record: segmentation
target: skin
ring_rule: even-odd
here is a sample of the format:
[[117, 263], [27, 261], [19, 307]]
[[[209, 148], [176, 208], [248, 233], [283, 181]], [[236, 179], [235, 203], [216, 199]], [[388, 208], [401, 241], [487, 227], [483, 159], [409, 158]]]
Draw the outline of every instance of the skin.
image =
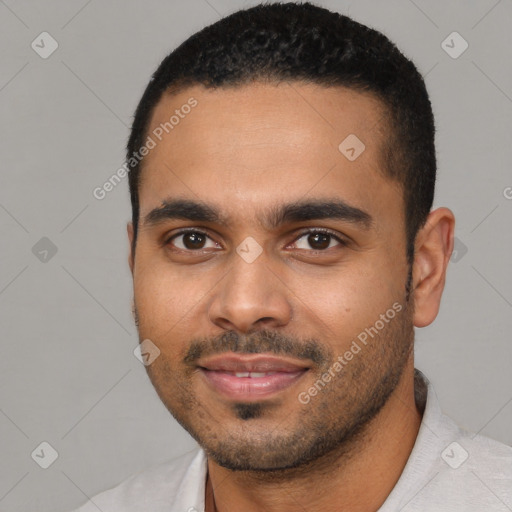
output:
[[[257, 83], [212, 91], [197, 85], [161, 99], [153, 114], [148, 134], [194, 96], [199, 103], [145, 158], [140, 190], [140, 216], [136, 252], [128, 257], [134, 284], [134, 307], [140, 340], [150, 338], [162, 353], [146, 370], [163, 403], [208, 454], [207, 511], [366, 511], [376, 511], [396, 484], [414, 445], [422, 417], [414, 401], [413, 327], [428, 326], [437, 316], [453, 243], [454, 215], [447, 207], [433, 210], [416, 238], [412, 293], [407, 303], [405, 289], [409, 269], [406, 258], [402, 188], [382, 173], [381, 155], [385, 134], [382, 105], [371, 95], [339, 87], [328, 88], [300, 83], [274, 85]], [[309, 370], [294, 385], [268, 398], [239, 404], [220, 395], [206, 383], [196, 365], [198, 356], [230, 351], [299, 356], [307, 345], [310, 349]], [[271, 228], [260, 221], [270, 206], [309, 199], [338, 198], [370, 214], [374, 222], [369, 230], [351, 221], [328, 218], [289, 223]], [[229, 227], [217, 223], [170, 219], [146, 227], [140, 222], [164, 200], [177, 197], [214, 204], [231, 223]], [[307, 404], [300, 403], [298, 394], [309, 389], [351, 345], [357, 335], [377, 322], [397, 302], [403, 308]], [[355, 161], [349, 161], [337, 148], [348, 134], [355, 134], [367, 147]], [[263, 251], [251, 264], [241, 258], [235, 249], [249, 236], [255, 239]], [[327, 228], [347, 241], [346, 246], [329, 237], [321, 250], [318, 241], [303, 233], [304, 229]], [[183, 235], [165, 243], [182, 228], [192, 227], [208, 235], [199, 242]], [[130, 222], [127, 229], [131, 247], [133, 228]]]

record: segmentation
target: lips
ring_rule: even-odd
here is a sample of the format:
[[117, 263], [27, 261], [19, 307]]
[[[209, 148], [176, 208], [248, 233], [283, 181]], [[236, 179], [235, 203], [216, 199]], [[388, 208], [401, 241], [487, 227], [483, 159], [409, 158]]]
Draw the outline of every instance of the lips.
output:
[[259, 354], [244, 355], [228, 354], [223, 354], [198, 361], [201, 372], [209, 387], [226, 398], [250, 401], [268, 397], [291, 386], [307, 372], [309, 367], [300, 362], [284, 358]]
[[287, 359], [259, 354], [244, 355], [246, 356], [231, 354], [222, 354], [214, 357], [199, 361], [198, 366], [210, 371], [221, 371], [233, 373], [254, 372], [259, 373], [280, 372], [291, 373], [308, 369], [307, 365]]

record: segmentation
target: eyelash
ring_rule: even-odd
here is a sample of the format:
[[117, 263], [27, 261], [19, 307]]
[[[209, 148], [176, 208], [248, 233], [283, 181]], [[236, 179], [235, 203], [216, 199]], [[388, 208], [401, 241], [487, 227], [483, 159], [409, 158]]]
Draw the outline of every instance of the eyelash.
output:
[[[294, 243], [306, 235], [313, 234], [322, 234], [329, 235], [339, 243], [342, 248], [348, 245], [346, 241], [338, 236], [335, 232], [324, 228], [314, 228], [305, 230], [298, 234], [293, 243]], [[190, 228], [188, 229], [183, 229], [169, 237], [164, 242], [164, 246], [169, 245], [171, 241], [180, 236], [191, 233], [195, 233], [203, 235], [211, 239], [211, 237], [205, 232], [195, 228]], [[182, 252], [197, 253], [201, 252], [201, 249], [196, 250], [188, 249], [182, 249], [178, 248], [177, 250]], [[332, 248], [326, 249], [312, 249], [306, 252], [317, 253], [326, 252]]]

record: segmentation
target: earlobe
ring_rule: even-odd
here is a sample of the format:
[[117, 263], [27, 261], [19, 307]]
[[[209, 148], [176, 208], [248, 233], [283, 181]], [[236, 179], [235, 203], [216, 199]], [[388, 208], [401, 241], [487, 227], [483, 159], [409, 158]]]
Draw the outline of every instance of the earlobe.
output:
[[437, 316], [445, 283], [447, 267], [453, 250], [453, 243], [455, 220], [453, 213], [447, 208], [442, 207], [430, 212], [424, 227], [420, 229], [416, 238], [413, 271], [414, 308], [414, 326], [419, 327], [424, 327], [432, 323]]
[[133, 233], [133, 224], [132, 222], [128, 222], [127, 226], [127, 230], [129, 242], [129, 249], [128, 262], [130, 270], [133, 276], [134, 259], [133, 250], [132, 252]]

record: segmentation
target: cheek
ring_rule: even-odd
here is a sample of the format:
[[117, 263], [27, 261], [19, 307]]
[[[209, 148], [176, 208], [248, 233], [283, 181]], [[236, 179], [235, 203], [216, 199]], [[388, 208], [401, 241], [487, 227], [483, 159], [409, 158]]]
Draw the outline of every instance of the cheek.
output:
[[333, 348], [338, 348], [348, 343], [367, 327], [374, 324], [400, 297], [396, 280], [392, 269], [378, 270], [376, 264], [369, 261], [364, 265], [347, 267], [322, 278], [309, 279], [304, 276], [295, 283], [295, 296], [299, 298], [297, 302], [298, 311], [297, 318], [304, 319], [317, 327], [326, 340], [332, 339]]
[[[309, 293], [305, 305], [316, 314], [316, 319], [312, 319], [318, 325], [318, 318], [324, 328], [326, 341], [331, 338], [334, 349], [349, 343], [353, 336], [359, 332], [361, 325], [365, 323], [369, 305], [365, 299], [367, 294], [362, 287], [341, 279], [333, 279], [328, 283], [324, 283], [323, 289], [317, 288], [314, 293]], [[305, 309], [306, 314], [311, 315]]]
[[198, 298], [202, 295], [199, 291], [200, 286], [198, 282], [193, 280], [189, 281], [183, 279], [178, 270], [173, 272], [157, 264], [145, 266], [143, 271], [137, 272], [134, 281], [134, 295], [139, 315], [139, 323], [141, 331], [148, 329], [156, 335], [164, 333], [181, 321], [186, 321], [187, 315], [192, 313], [197, 306]]

